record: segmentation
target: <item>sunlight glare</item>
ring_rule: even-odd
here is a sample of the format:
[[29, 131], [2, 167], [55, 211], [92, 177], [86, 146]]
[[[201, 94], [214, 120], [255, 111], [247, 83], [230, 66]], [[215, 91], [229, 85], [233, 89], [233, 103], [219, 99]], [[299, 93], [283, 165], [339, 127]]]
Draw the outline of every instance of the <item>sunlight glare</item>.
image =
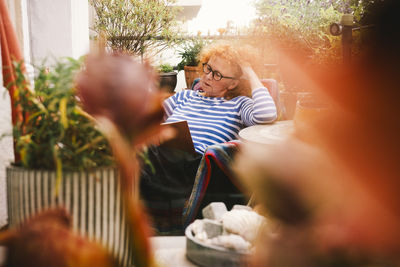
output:
[[227, 21], [233, 21], [232, 25], [234, 28], [248, 25], [251, 20], [255, 18], [256, 11], [253, 5], [254, 0], [202, 0], [202, 6], [196, 18], [188, 22], [188, 33], [195, 34], [200, 30], [202, 35], [206, 35], [209, 33], [212, 35], [218, 34], [217, 28], [227, 28]]

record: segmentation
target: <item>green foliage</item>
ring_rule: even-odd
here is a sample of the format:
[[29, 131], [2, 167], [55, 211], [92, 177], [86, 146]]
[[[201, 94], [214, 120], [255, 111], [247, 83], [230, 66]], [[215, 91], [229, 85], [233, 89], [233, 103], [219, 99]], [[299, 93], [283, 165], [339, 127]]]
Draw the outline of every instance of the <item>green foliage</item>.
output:
[[181, 62], [178, 63], [178, 71], [183, 70], [185, 65], [186, 66], [196, 66], [200, 63], [198, 57], [202, 49], [207, 43], [205, 40], [199, 38], [195, 38], [187, 41], [184, 43], [183, 50], [180, 51], [179, 54], [181, 57]]
[[96, 15], [94, 25], [94, 29], [99, 35], [103, 35], [107, 39], [107, 43], [112, 49], [127, 52], [134, 55], [142, 55], [146, 53], [157, 53], [177, 42], [178, 30], [176, 20], [176, 15], [180, 8], [171, 5], [177, 0], [88, 0], [95, 9]]
[[158, 67], [159, 72], [167, 73], [169, 72], [173, 72], [173, 67], [172, 65], [168, 63], [163, 63], [165, 64], [160, 64]]
[[340, 58], [340, 36], [332, 36], [329, 32], [329, 25], [334, 22], [340, 22], [343, 13], [353, 13], [358, 21], [362, 15], [364, 6], [360, 0], [315, 0], [311, 1], [275, 0], [257, 0], [256, 7], [259, 17], [253, 28], [255, 34], [261, 35], [281, 47], [288, 48], [294, 48], [298, 51], [309, 55], [313, 59], [315, 63], [323, 63], [329, 60], [336, 60]]
[[79, 170], [102, 166], [108, 166], [113, 164], [110, 147], [104, 136], [96, 129], [93, 119], [81, 109], [79, 99], [75, 94], [74, 77], [81, 67], [82, 60], [75, 60], [70, 57], [62, 61], [58, 61], [51, 70], [45, 67], [38, 68], [34, 83], [34, 91], [30, 88], [26, 89], [27, 79], [21, 69], [21, 63], [15, 63], [16, 69], [16, 100], [15, 105], [22, 109], [24, 118], [14, 126], [13, 133], [16, 144], [16, 150], [21, 156], [21, 162], [15, 163], [28, 168], [58, 170]]

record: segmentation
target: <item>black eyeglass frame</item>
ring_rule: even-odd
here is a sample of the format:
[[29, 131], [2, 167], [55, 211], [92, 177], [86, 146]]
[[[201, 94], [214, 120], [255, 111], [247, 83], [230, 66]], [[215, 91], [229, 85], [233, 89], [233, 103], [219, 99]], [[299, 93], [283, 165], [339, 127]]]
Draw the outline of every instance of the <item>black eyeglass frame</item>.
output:
[[[202, 63], [203, 68], [203, 72], [206, 74], [212, 73], [212, 78], [217, 81], [219, 81], [224, 78], [228, 79], [232, 79], [236, 80], [237, 78], [234, 77], [224, 76], [218, 71], [214, 71], [208, 63]], [[217, 72], [220, 76], [220, 78], [218, 79], [216, 79], [215, 75]], [[205, 70], [205, 66], [207, 67]]]

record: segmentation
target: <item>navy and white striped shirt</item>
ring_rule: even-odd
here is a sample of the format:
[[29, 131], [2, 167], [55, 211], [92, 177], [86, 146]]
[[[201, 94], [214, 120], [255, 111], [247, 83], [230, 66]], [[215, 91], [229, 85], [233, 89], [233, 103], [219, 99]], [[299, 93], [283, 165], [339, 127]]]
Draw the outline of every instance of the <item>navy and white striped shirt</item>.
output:
[[203, 96], [196, 90], [184, 90], [175, 94], [164, 101], [164, 108], [166, 112], [166, 122], [175, 122], [185, 120], [187, 121], [194, 145], [196, 151], [203, 154], [208, 146], [233, 140], [238, 138], [238, 133], [242, 128], [253, 125], [273, 122], [277, 117], [276, 107], [273, 100], [265, 86], [252, 91], [252, 99], [245, 96], [240, 96], [227, 100], [223, 97], [209, 97]]

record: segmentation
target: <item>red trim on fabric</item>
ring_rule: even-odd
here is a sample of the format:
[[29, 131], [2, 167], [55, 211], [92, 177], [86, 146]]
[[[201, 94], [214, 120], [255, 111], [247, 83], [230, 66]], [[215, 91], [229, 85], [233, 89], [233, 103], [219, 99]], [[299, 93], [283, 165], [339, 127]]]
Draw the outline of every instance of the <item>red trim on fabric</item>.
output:
[[202, 188], [201, 193], [200, 191], [199, 202], [197, 203], [201, 203], [202, 200], [205, 194], [206, 189], [207, 190], [210, 179], [211, 173], [211, 163], [209, 158], [207, 156], [205, 159], [207, 167], [205, 178]]
[[[210, 157], [212, 157], [218, 166], [224, 173], [228, 178], [235, 186], [237, 188], [241, 191], [243, 191], [243, 186], [239, 183], [238, 182], [236, 178], [234, 178], [234, 174], [228, 169], [227, 169], [225, 165], [224, 165], [219, 161], [214, 153], [211, 153], [207, 155], [207, 159]], [[207, 171], [210, 172], [208, 175], [211, 176], [211, 170]], [[208, 167], [210, 168], [209, 165]]]
[[[15, 85], [9, 85], [15, 82], [14, 67], [11, 60], [14, 60], [20, 63], [23, 59], [23, 57], [19, 45], [18, 40], [9, 15], [8, 9], [4, 0], [0, 0], [0, 40], [2, 60], [3, 85], [8, 87], [8, 91], [10, 96], [11, 104], [11, 110], [12, 124], [15, 125], [18, 121], [22, 121], [23, 117], [22, 112], [20, 108], [14, 105], [15, 101], [14, 91], [16, 90]], [[16, 162], [20, 161], [20, 156], [15, 149], [16, 145], [14, 139], [14, 161]], [[25, 73], [25, 68], [23, 64], [22, 69]]]
[[[197, 202], [194, 206], [195, 206], [192, 213], [192, 218], [190, 218], [190, 222], [189, 223], [193, 222], [198, 212], [198, 210], [203, 199], [209, 183], [211, 175], [211, 165], [210, 158], [212, 157], [217, 164], [218, 166], [235, 186], [241, 191], [242, 191], [242, 186], [238, 184], [236, 179], [232, 178], [233, 176], [232, 172], [231, 172], [219, 161], [214, 153], [206, 151], [204, 155], [207, 169], [206, 168], [206, 172], [203, 185], [200, 192]], [[239, 146], [240, 145], [236, 142], [226, 142], [223, 144], [229, 144], [233, 145], [238, 148]], [[184, 209], [188, 209], [186, 201]]]

